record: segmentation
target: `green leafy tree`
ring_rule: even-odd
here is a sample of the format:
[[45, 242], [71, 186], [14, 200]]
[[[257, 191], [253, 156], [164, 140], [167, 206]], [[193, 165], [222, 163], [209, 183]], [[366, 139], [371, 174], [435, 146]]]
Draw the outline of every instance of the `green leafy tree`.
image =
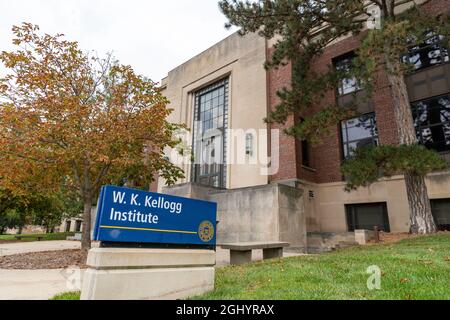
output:
[[11, 190], [0, 189], [0, 230], [2, 234], [8, 229], [18, 229], [20, 234], [23, 227], [27, 224], [42, 226], [46, 228], [47, 232], [51, 232], [56, 226], [60, 225], [63, 218], [69, 218], [80, 215], [83, 211], [83, 204], [77, 193], [64, 186], [58, 193], [40, 194], [36, 192], [18, 195]]
[[7, 229], [19, 229], [19, 233], [22, 228], [26, 222], [26, 215], [25, 211], [26, 205], [26, 201], [21, 197], [14, 196], [13, 193], [7, 190], [0, 189], [0, 234], [4, 234]]
[[22, 228], [24, 224], [23, 223], [23, 218], [20, 213], [15, 209], [8, 209], [0, 213], [0, 234], [4, 234], [8, 228], [9, 229]]
[[39, 225], [45, 227], [47, 233], [52, 233], [56, 227], [60, 225], [63, 219], [69, 219], [75, 217], [79, 217], [83, 212], [83, 204], [82, 200], [76, 191], [63, 185], [58, 192], [47, 194], [41, 194], [27, 195], [29, 199], [27, 206], [26, 215], [33, 225]]
[[[286, 133], [303, 140], [317, 142], [341, 121], [357, 114], [356, 109], [358, 102], [371, 97], [375, 86], [377, 76], [382, 73], [386, 74], [390, 85], [399, 140], [398, 146], [373, 148], [360, 152], [343, 166], [343, 172], [348, 178], [348, 190], [373, 183], [383, 176], [402, 173], [405, 177], [411, 220], [411, 232], [416, 233], [431, 233], [437, 230], [431, 210], [425, 178], [428, 173], [446, 168], [445, 162], [438, 156], [419, 146], [404, 76], [411, 70], [410, 62], [400, 59], [412, 45], [421, 43], [431, 35], [441, 35], [441, 41], [449, 43], [450, 14], [434, 16], [420, 7], [433, 1], [393, 0], [267, 0], [251, 1], [223, 0], [218, 4], [229, 20], [228, 26], [234, 25], [240, 27], [240, 34], [256, 32], [263, 37], [275, 40], [274, 49], [266, 64], [266, 68], [278, 68], [290, 63], [292, 67], [291, 87], [282, 89], [277, 93], [281, 101], [267, 118], [267, 122], [285, 124], [291, 115], [304, 118], [287, 129]], [[313, 64], [323, 53], [326, 47], [342, 37], [351, 34], [361, 37], [361, 48], [357, 51], [358, 58], [348, 70], [338, 70], [332, 66], [321, 72], [315, 71]], [[330, 90], [336, 90], [340, 81], [353, 76], [368, 95], [363, 98], [354, 97], [354, 104], [345, 107], [332, 103], [317, 111], [316, 106], [323, 104], [325, 94]], [[368, 19], [373, 19], [379, 23], [376, 29], [366, 30]], [[378, 15], [372, 13], [372, 8], [379, 8]]]

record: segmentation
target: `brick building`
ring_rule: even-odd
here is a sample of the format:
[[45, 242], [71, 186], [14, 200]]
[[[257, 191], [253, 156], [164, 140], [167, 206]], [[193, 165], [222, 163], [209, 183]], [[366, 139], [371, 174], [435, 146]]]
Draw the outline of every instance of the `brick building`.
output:
[[[351, 193], [344, 192], [345, 182], [340, 171], [341, 163], [359, 147], [376, 144], [386, 145], [398, 143], [391, 92], [385, 73], [376, 74], [374, 95], [371, 101], [358, 106], [361, 116], [343, 122], [331, 128], [331, 134], [313, 146], [273, 130], [284, 128], [276, 125], [268, 126], [262, 121], [278, 102], [277, 91], [291, 83], [291, 70], [289, 65], [277, 70], [264, 71], [263, 64], [272, 49], [273, 43], [252, 34], [242, 37], [234, 34], [170, 72], [163, 82], [164, 93], [171, 101], [174, 112], [169, 120], [187, 125], [195, 135], [214, 129], [216, 133], [189, 140], [194, 155], [208, 153], [213, 162], [182, 165], [187, 178], [179, 183], [208, 187], [196, 196], [211, 199], [207, 194], [221, 190], [238, 194], [270, 185], [279, 184], [302, 191], [301, 202], [302, 212], [286, 219], [278, 217], [278, 234], [284, 227], [290, 234], [301, 231], [288, 229], [292, 219], [300, 219], [306, 233], [345, 233], [360, 229], [371, 229], [376, 225], [386, 231], [407, 232], [410, 228], [408, 204], [404, 180], [402, 176], [385, 179], [370, 186]], [[415, 71], [406, 78], [419, 140], [429, 148], [436, 150], [445, 158], [450, 160], [450, 55], [447, 44], [438, 36], [433, 36], [425, 43], [413, 48], [405, 57], [415, 64]], [[440, 172], [427, 176], [427, 183], [436, 221], [441, 229], [450, 228], [450, 172]], [[332, 43], [314, 65], [315, 71], [326, 70], [330, 64], [341, 69], [351, 62], [360, 43], [360, 37], [349, 36]], [[343, 105], [360, 92], [354, 79], [345, 79], [337, 89], [326, 93], [323, 104], [336, 101]], [[423, 7], [436, 15], [450, 10], [450, 0], [434, 0]], [[155, 189], [193, 197], [195, 192], [180, 192], [180, 188], [165, 188], [161, 179]], [[239, 151], [244, 151], [246, 163], [228, 161]], [[239, 142], [229, 129], [245, 131], [243, 141]], [[262, 167], [269, 168], [271, 172], [262, 174]], [[255, 212], [247, 223], [253, 224]], [[231, 240], [243, 239], [239, 235]], [[293, 124], [293, 117], [286, 125]], [[223, 210], [222, 219], [227, 219]]]

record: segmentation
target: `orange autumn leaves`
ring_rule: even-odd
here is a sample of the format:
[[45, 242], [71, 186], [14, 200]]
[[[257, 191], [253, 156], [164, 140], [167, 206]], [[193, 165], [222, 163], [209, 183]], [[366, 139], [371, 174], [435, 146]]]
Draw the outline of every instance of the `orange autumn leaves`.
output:
[[77, 43], [68, 41], [61, 35], [52, 36], [40, 33], [39, 27], [29, 24], [13, 27], [15, 51], [0, 53], [0, 60], [7, 69], [7, 75], [0, 75], [0, 187], [12, 189], [19, 193], [32, 189], [53, 190], [59, 188], [62, 180], [69, 178], [77, 187], [83, 198], [95, 196], [100, 186], [121, 177], [149, 184], [156, 172], [162, 172], [169, 183], [183, 176], [182, 171], [165, 159], [162, 150], [177, 145], [172, 133], [180, 127], [168, 122], [167, 118], [171, 111], [167, 106], [168, 102], [154, 82], [135, 73], [131, 67], [122, 65], [109, 55], [104, 58], [82, 52]]

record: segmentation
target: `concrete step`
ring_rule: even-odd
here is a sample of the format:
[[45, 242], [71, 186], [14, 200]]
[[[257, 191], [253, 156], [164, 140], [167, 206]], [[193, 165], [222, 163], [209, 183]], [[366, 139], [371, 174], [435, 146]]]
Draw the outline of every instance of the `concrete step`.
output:
[[318, 237], [308, 237], [307, 242], [308, 246], [311, 247], [315, 247], [322, 246], [324, 244], [324, 240], [322, 238]]
[[342, 235], [336, 236], [336, 237], [331, 240], [336, 243], [343, 242], [351, 242], [355, 241], [355, 237], [354, 234], [352, 235]]
[[334, 248], [324, 247], [308, 247], [307, 249], [307, 253], [310, 254], [319, 254], [331, 252], [335, 251], [335, 249]]
[[353, 247], [359, 246], [359, 243], [358, 243], [354, 241], [341, 241], [343, 242], [339, 242], [335, 247], [337, 249], [341, 249]]

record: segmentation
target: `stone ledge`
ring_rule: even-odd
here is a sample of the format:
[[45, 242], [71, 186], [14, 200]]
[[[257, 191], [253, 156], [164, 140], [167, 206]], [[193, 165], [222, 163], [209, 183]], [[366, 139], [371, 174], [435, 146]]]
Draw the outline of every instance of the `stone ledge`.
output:
[[81, 300], [147, 300], [170, 299], [184, 299], [209, 292], [214, 290], [215, 269], [212, 267], [207, 268], [154, 269], [126, 270], [98, 270], [88, 269], [85, 274], [83, 284]]
[[223, 249], [227, 249], [237, 251], [257, 250], [260, 249], [270, 249], [285, 248], [290, 246], [290, 243], [284, 242], [244, 242], [240, 243], [236, 243], [224, 244], [220, 245]]
[[180, 250], [158, 249], [134, 249], [112, 248], [95, 248], [90, 250], [87, 263], [90, 268], [97, 269], [121, 269], [119, 268], [130, 269], [137, 268], [142, 269], [196, 267], [214, 266], [216, 263], [216, 252], [209, 250]]

